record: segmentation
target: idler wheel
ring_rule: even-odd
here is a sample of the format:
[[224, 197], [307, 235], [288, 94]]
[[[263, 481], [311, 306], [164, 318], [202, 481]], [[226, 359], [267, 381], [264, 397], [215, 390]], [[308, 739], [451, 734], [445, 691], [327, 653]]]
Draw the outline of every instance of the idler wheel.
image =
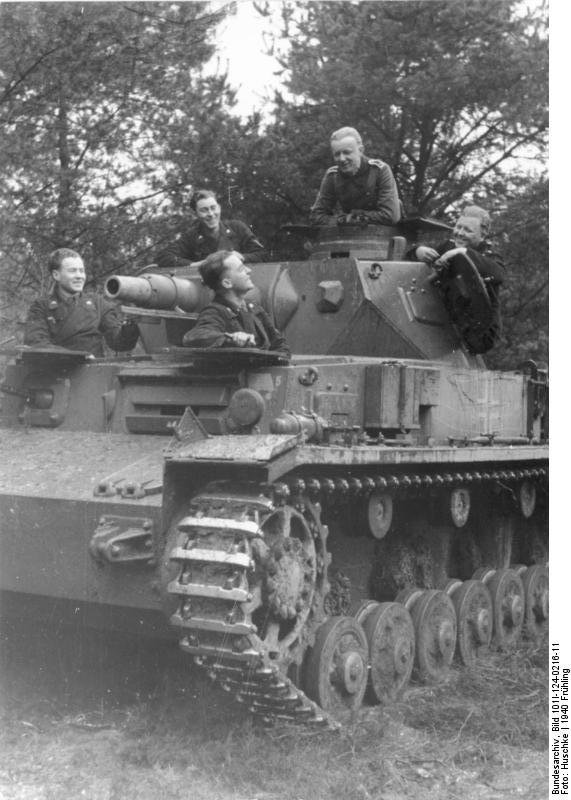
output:
[[526, 638], [533, 640], [540, 640], [548, 630], [549, 608], [549, 591], [548, 568], [542, 565], [533, 565], [526, 570], [522, 577], [525, 599], [525, 609], [524, 630]]
[[468, 580], [454, 587], [450, 595], [455, 608], [457, 624], [457, 637], [456, 656], [465, 666], [474, 667], [477, 659], [488, 650], [492, 637], [493, 615], [492, 600], [489, 590], [483, 582], [476, 580]]
[[386, 704], [396, 700], [409, 682], [414, 663], [415, 641], [414, 628], [410, 614], [404, 606], [396, 602], [374, 603], [367, 607], [362, 619], [358, 620], [362, 624], [368, 641], [370, 666], [369, 679], [366, 695], [367, 701], [372, 704], [382, 703]]
[[490, 591], [493, 607], [493, 643], [500, 648], [506, 648], [515, 644], [520, 637], [524, 623], [525, 607], [525, 595], [522, 580], [516, 572], [510, 569], [501, 569], [494, 572], [486, 583]]
[[305, 688], [308, 695], [324, 709], [340, 720], [349, 718], [359, 710], [367, 687], [368, 648], [366, 635], [362, 627], [355, 619], [348, 617], [332, 617], [322, 624], [317, 631], [314, 645], [309, 652], [305, 672]]
[[456, 644], [456, 615], [453, 603], [445, 591], [437, 590], [429, 590], [410, 589], [399, 592], [395, 601], [401, 603], [410, 611], [414, 627], [416, 643], [414, 669], [415, 677], [425, 682], [438, 682], [444, 679], [453, 660]]

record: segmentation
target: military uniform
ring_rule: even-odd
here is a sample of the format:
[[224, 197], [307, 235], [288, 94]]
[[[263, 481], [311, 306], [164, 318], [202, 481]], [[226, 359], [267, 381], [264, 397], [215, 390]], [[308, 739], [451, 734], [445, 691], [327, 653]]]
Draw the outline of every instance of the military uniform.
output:
[[71, 350], [86, 351], [96, 356], [104, 356], [103, 337], [111, 349], [118, 351], [130, 350], [135, 346], [139, 333], [136, 323], [129, 321], [122, 322], [116, 306], [97, 294], [83, 293], [67, 297], [60, 292], [56, 286], [51, 293], [34, 301], [30, 307], [25, 326], [24, 344], [35, 346], [60, 346]]
[[[485, 330], [479, 332], [477, 336], [477, 344], [470, 348], [470, 340], [468, 336], [469, 349], [475, 352], [485, 353], [495, 345], [500, 335], [502, 327], [499, 291], [505, 276], [505, 268], [502, 256], [494, 250], [488, 240], [483, 240], [476, 247], [466, 247], [466, 255], [477, 269], [485, 285], [491, 308], [491, 320]], [[440, 282], [447, 307], [453, 317], [453, 289], [449, 278], [455, 274], [455, 257], [453, 257], [448, 266], [441, 271]], [[440, 256], [457, 246], [453, 240], [448, 240], [435, 247]]]
[[217, 234], [212, 235], [208, 228], [199, 220], [194, 220], [189, 229], [182, 234], [173, 247], [168, 248], [157, 256], [157, 263], [160, 269], [174, 268], [187, 265], [188, 263], [205, 259], [209, 254], [223, 250], [237, 251], [243, 255], [245, 264], [262, 261], [265, 255], [264, 248], [247, 225], [238, 220], [221, 221]]
[[335, 166], [328, 169], [324, 177], [316, 200], [310, 212], [310, 219], [313, 225], [327, 225], [337, 222], [336, 211], [338, 206], [345, 215], [354, 212], [370, 223], [389, 225], [397, 224], [401, 216], [401, 208], [395, 180], [390, 167], [385, 163], [376, 159], [369, 159], [363, 156], [357, 173], [353, 175], [345, 175]]
[[256, 303], [246, 302], [240, 307], [220, 295], [216, 295], [211, 303], [201, 311], [194, 327], [183, 338], [183, 345], [194, 347], [210, 347], [235, 346], [227, 334], [243, 332], [255, 335], [255, 347], [278, 352], [288, 357], [290, 353], [284, 336], [276, 329], [266, 311]]

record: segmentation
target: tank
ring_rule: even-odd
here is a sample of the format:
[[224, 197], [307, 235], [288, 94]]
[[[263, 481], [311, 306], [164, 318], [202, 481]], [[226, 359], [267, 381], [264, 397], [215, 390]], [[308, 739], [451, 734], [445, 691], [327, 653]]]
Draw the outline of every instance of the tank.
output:
[[[94, 359], [81, 352], [21, 347], [12, 351], [2, 387], [0, 579], [2, 614], [22, 620], [80, 620], [86, 625], [153, 635], [167, 648], [175, 642], [221, 686], [265, 720], [334, 727], [353, 716], [363, 703], [390, 703], [411, 680], [439, 681], [455, 659], [470, 666], [491, 647], [510, 647], [522, 636], [539, 639], [546, 632], [548, 615], [547, 534], [547, 374], [532, 361], [511, 372], [489, 371], [458, 317], [452, 317], [430, 267], [404, 258], [413, 240], [436, 243], [446, 226], [418, 219], [395, 227], [336, 227], [319, 232], [308, 259], [252, 265], [253, 296], [272, 315], [294, 354], [290, 360], [259, 349], [190, 349], [181, 343], [210, 294], [193, 270], [110, 277], [105, 289], [139, 325], [144, 353]], [[469, 266], [457, 289], [475, 309], [483, 300]]]

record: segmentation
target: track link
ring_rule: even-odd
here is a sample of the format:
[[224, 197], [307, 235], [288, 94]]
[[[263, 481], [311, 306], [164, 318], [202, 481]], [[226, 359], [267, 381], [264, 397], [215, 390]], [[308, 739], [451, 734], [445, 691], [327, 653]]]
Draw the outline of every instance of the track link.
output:
[[[303, 478], [292, 476], [286, 481], [263, 487], [270, 497], [243, 489], [241, 484], [216, 483], [192, 499], [189, 511], [176, 525], [174, 546], [170, 550], [170, 563], [175, 565], [176, 577], [168, 585], [168, 592], [179, 604], [170, 621], [180, 632], [180, 646], [218, 685], [265, 722], [293, 723], [314, 728], [337, 730], [341, 724], [311, 699], [286, 675], [290, 666], [299, 666], [307, 646], [312, 645], [317, 628], [327, 617], [325, 599], [328, 593], [327, 569], [330, 558], [325, 549], [326, 527], [305, 511], [315, 501], [326, 504], [357, 495], [367, 495], [376, 490], [415, 492], [492, 481], [508, 487], [524, 480], [541, 485], [548, 475], [545, 464], [507, 469], [461, 469], [454, 473], [430, 473], [408, 470], [392, 475], [355, 475]], [[279, 548], [270, 545], [266, 523], [281, 507], [306, 518], [315, 548], [299, 545], [300, 539], [282, 539]], [[275, 602], [274, 584], [281, 583], [277, 549], [286, 550], [286, 570], [281, 572], [282, 600]], [[292, 579], [302, 588], [293, 598], [283, 597], [284, 589]], [[279, 632], [284, 624], [292, 629], [284, 635]], [[307, 587], [300, 576], [308, 573]]]
[[[170, 553], [170, 559], [178, 565], [178, 576], [168, 584], [168, 592], [178, 598], [178, 607], [170, 622], [181, 631], [180, 645], [223, 688], [265, 722], [280, 721], [320, 728], [339, 729], [339, 723], [305, 695], [282, 670], [284, 666], [294, 661], [302, 640], [307, 642], [307, 628], [320, 621], [319, 611], [323, 599], [318, 591], [307, 601], [304, 618], [297, 621], [294, 608], [274, 609], [274, 619], [260, 631], [253, 619], [267, 601], [268, 585], [260, 571], [260, 561], [268, 558], [268, 546], [262, 524], [276, 509], [269, 498], [229, 491], [202, 494], [193, 499], [190, 513], [178, 522], [177, 543]], [[292, 617], [293, 635], [279, 643], [278, 628], [284, 617], [287, 625], [288, 615]], [[292, 556], [293, 573], [297, 577], [306, 555], [303, 551], [299, 557]], [[327, 567], [322, 557], [320, 565], [311, 565], [325, 573]], [[297, 540], [292, 540], [291, 551], [302, 550]], [[299, 624], [299, 642], [295, 635], [295, 624]]]

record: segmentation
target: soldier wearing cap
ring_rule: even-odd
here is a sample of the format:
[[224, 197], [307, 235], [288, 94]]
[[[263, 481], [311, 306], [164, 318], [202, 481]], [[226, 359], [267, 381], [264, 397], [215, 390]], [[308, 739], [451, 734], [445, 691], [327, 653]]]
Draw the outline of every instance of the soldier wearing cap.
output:
[[228, 251], [219, 251], [206, 258], [199, 270], [205, 284], [214, 291], [215, 295], [211, 303], [202, 309], [194, 326], [183, 338], [183, 345], [194, 347], [253, 347], [275, 351], [286, 357], [291, 355], [284, 337], [275, 327], [266, 311], [256, 303], [246, 301], [245, 295], [255, 287], [250, 276], [251, 271], [239, 253]]
[[336, 163], [326, 171], [317, 197], [309, 215], [312, 224], [321, 226], [353, 221], [387, 225], [395, 225], [401, 217], [401, 206], [395, 181], [390, 167], [379, 159], [370, 159], [365, 156], [361, 136], [355, 128], [343, 127], [331, 134], [331, 146], [333, 159]]
[[207, 256], [217, 251], [226, 250], [239, 252], [246, 263], [261, 262], [265, 255], [264, 247], [247, 225], [239, 220], [221, 220], [221, 209], [214, 192], [206, 189], [201, 189], [194, 194], [191, 204], [198, 218], [192, 221], [173, 246], [160, 253], [156, 260], [160, 269], [174, 268], [188, 265], [198, 267], [202, 264]]

